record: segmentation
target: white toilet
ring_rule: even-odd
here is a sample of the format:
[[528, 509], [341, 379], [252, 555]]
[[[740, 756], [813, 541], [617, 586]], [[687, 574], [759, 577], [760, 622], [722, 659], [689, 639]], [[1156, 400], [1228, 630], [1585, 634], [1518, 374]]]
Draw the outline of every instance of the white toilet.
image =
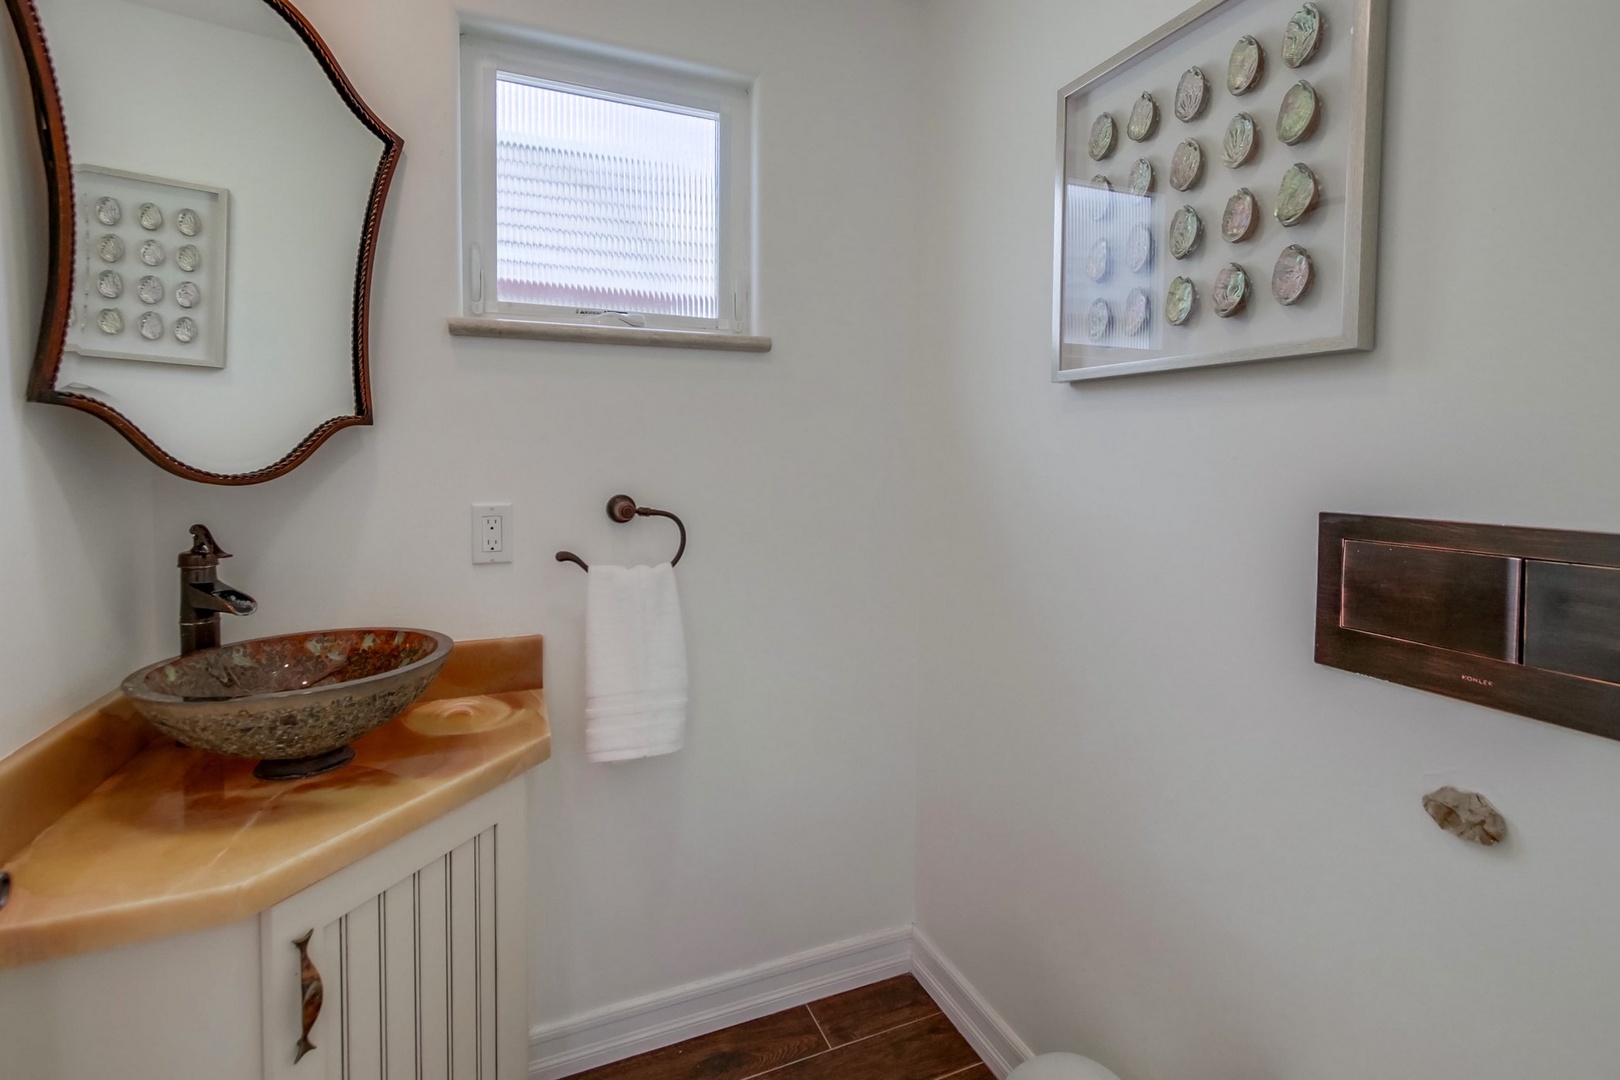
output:
[[1006, 1080], [1119, 1080], [1116, 1074], [1092, 1060], [1074, 1054], [1064, 1053], [1052, 1053], [1037, 1056], [1014, 1069]]

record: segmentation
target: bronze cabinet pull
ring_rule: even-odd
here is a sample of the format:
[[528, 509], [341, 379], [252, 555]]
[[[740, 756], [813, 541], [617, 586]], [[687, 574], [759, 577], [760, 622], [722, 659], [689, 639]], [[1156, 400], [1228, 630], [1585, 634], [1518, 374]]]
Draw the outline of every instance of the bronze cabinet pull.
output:
[[293, 943], [298, 948], [300, 956], [301, 1013], [302, 1031], [296, 1047], [295, 1064], [316, 1047], [310, 1040], [310, 1033], [319, 1017], [324, 1000], [324, 986], [320, 975], [309, 954], [308, 947], [313, 935], [312, 929]]

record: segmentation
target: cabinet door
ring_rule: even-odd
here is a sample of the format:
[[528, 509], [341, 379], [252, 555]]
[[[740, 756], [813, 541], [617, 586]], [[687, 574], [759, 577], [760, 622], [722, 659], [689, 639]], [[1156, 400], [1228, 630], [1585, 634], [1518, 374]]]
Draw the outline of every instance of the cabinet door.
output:
[[[277, 906], [262, 919], [266, 1080], [516, 1080], [527, 1074], [527, 1022], [523, 893], [522, 792], [519, 785], [508, 799], [493, 799], [483, 815], [457, 813], [430, 826]], [[309, 933], [305, 948], [321, 983], [321, 1007], [307, 1038], [313, 1046], [299, 1055], [306, 976], [297, 942]]]

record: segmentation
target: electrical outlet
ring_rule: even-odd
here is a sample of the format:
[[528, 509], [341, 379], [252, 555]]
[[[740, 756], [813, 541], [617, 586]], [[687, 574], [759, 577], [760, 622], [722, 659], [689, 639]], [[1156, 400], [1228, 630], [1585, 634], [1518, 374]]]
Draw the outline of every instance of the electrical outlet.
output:
[[474, 504], [471, 508], [472, 558], [473, 564], [512, 563], [512, 544], [511, 503], [494, 504]]

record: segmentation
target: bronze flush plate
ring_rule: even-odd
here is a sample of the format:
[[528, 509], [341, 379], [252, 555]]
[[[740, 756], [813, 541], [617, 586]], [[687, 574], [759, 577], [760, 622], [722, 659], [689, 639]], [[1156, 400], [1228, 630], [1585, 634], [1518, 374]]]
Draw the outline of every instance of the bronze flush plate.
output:
[[1603, 534], [1323, 513], [1320, 518], [1316, 662], [1620, 740], [1620, 536]]

